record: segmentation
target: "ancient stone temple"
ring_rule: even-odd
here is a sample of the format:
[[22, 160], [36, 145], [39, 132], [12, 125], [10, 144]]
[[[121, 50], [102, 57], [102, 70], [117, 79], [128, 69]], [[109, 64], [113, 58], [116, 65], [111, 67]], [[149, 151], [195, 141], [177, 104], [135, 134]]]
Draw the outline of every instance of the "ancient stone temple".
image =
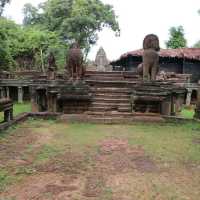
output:
[[104, 47], [100, 47], [100, 48], [97, 53], [95, 61], [95, 65], [97, 66], [97, 71], [107, 71], [111, 70], [108, 68], [110, 67], [109, 65], [109, 61], [108, 61], [106, 53], [104, 49], [102, 48]]
[[[94, 119], [98, 121], [103, 120], [116, 119], [131, 120], [138, 116], [175, 116], [181, 109], [181, 107], [185, 100], [186, 91], [182, 83], [187, 80], [186, 79], [179, 81], [171, 79], [164, 75], [160, 79], [158, 75], [159, 67], [159, 60], [158, 56], [159, 46], [159, 40], [157, 36], [151, 34], [145, 37], [143, 44], [144, 50], [143, 61], [140, 65], [140, 74], [133, 72], [110, 72], [84, 71], [83, 64], [83, 58], [82, 53], [78, 45], [72, 45], [72, 47], [69, 51], [66, 64], [66, 73], [63, 77], [55, 76], [50, 76], [51, 78], [35, 80], [32, 81], [31, 86], [33, 111], [47, 112], [57, 112], [67, 114], [85, 114], [84, 120], [89, 120]], [[100, 65], [105, 65], [108, 63], [103, 49], [100, 49], [96, 62]], [[54, 66], [55, 61], [51, 55], [48, 64]]]

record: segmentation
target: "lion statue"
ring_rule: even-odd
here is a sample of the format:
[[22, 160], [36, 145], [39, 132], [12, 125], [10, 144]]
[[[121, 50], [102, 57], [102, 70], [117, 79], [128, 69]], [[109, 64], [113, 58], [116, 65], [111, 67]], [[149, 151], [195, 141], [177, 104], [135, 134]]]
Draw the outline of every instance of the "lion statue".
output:
[[83, 58], [83, 54], [78, 43], [76, 41], [75, 44], [74, 42], [69, 50], [68, 55], [66, 58], [66, 70], [68, 73], [70, 78], [73, 79], [81, 79], [83, 77], [84, 73]]
[[158, 53], [160, 49], [159, 43], [159, 39], [156, 35], [152, 34], [148, 34], [144, 39], [143, 44], [144, 53], [143, 51], [143, 64], [142, 62], [143, 68], [142, 72], [143, 74], [143, 80], [152, 81], [156, 80], [156, 75], [158, 74], [159, 68], [159, 55]]

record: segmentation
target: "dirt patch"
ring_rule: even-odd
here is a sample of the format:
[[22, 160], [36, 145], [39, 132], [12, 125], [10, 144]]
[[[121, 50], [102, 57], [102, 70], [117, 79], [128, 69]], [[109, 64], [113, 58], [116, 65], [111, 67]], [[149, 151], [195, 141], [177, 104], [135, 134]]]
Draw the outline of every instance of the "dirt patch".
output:
[[18, 161], [22, 160], [21, 157], [22, 157], [25, 150], [27, 149], [28, 145], [34, 144], [37, 140], [37, 136], [33, 134], [34, 133], [30, 130], [19, 129], [13, 134], [9, 136], [5, 139], [2, 139], [0, 143], [0, 158], [1, 156], [0, 164], [4, 164], [4, 165], [10, 161], [11, 160], [17, 160], [18, 164], [19, 163]]
[[17, 186], [10, 188], [9, 192], [3, 194], [5, 195], [0, 195], [0, 198], [12, 198], [18, 200], [30, 200], [28, 199], [35, 200], [41, 200], [56, 199], [57, 196], [62, 194], [63, 193], [70, 195], [69, 194], [79, 189], [78, 184], [79, 186], [79, 181], [78, 179], [74, 180], [72, 178], [68, 184], [67, 183], [63, 184], [63, 180], [65, 180], [65, 176], [64, 176], [60, 174], [50, 173], [47, 173], [38, 175], [34, 176], [28, 177], [22, 183]]
[[59, 155], [47, 162], [43, 164], [36, 166], [36, 170], [40, 172], [50, 173], [51, 172], [64, 173], [69, 175], [73, 175], [79, 174], [86, 170], [87, 166], [85, 162], [85, 157], [81, 154], [69, 152], [66, 153], [62, 155]]
[[112, 139], [108, 139], [101, 142], [99, 150], [100, 152], [100, 154], [110, 154], [117, 151], [125, 151], [128, 147], [128, 141], [126, 140], [117, 139], [113, 138], [114, 139], [110, 138]]
[[105, 186], [105, 178], [103, 174], [104, 173], [98, 172], [98, 170], [94, 172], [89, 175], [86, 179], [86, 181], [84, 191], [83, 193], [85, 197], [98, 197], [102, 194], [103, 190], [103, 189]]
[[133, 147], [129, 146], [128, 142], [127, 140], [115, 139], [107, 139], [109, 140], [104, 140], [100, 145], [99, 149], [99, 153], [96, 158], [96, 159], [98, 163], [97, 165], [103, 169], [104, 171], [108, 171], [110, 173], [116, 173], [127, 172], [131, 171], [135, 169], [139, 171], [140, 172], [155, 172], [158, 170], [156, 165], [154, 161], [149, 157], [146, 155], [144, 150], [141, 146]]
[[145, 172], [154, 172], [158, 171], [158, 168], [153, 160], [146, 156], [142, 156], [144, 157], [139, 157], [135, 159], [134, 158], [134, 163], [136, 167], [136, 169], [140, 172], [144, 173]]
[[197, 138], [194, 138], [192, 142], [194, 143], [192, 144], [200, 144], [200, 138], [199, 137], [195, 137]]
[[77, 187], [75, 186], [67, 186], [53, 185], [47, 185], [45, 189], [46, 194], [47, 193], [51, 193], [53, 195], [57, 195], [65, 191], [72, 191], [77, 190]]

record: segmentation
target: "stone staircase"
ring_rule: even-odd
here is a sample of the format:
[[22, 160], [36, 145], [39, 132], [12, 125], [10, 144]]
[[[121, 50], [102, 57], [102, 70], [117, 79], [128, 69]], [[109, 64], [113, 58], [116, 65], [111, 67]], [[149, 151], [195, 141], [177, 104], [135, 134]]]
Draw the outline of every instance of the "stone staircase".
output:
[[101, 119], [108, 121], [114, 118], [119, 119], [128, 117], [132, 116], [130, 100], [131, 89], [131, 85], [136, 83], [138, 77], [134, 73], [128, 72], [87, 72], [86, 75], [85, 81], [90, 85], [92, 93], [92, 102], [87, 113], [87, 114], [96, 119], [103, 120]]
[[91, 102], [89, 106], [87, 111], [78, 115], [77, 114], [73, 115], [62, 115], [61, 120], [69, 122], [87, 122], [92, 123], [115, 124], [131, 124], [136, 121], [149, 122], [162, 122], [165, 120], [159, 114], [153, 113], [142, 113], [138, 112], [132, 113], [131, 106], [130, 97], [132, 92], [137, 85], [141, 82], [141, 78], [133, 72], [107, 72], [87, 71], [85, 74], [84, 81], [89, 87], [92, 94]]

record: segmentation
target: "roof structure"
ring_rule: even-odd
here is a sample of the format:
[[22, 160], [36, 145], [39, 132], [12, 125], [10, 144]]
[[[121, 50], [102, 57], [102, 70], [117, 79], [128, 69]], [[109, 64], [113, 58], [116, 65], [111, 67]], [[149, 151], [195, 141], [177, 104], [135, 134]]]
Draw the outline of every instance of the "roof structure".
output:
[[[200, 48], [181, 48], [177, 49], [161, 49], [159, 53], [160, 57], [167, 58], [174, 58], [185, 59], [196, 60], [200, 61]], [[144, 49], [140, 49], [140, 50], [131, 51], [124, 54], [117, 60], [112, 62], [113, 63], [117, 62], [126, 58], [130, 56], [137, 57], [141, 57], [143, 54]]]

